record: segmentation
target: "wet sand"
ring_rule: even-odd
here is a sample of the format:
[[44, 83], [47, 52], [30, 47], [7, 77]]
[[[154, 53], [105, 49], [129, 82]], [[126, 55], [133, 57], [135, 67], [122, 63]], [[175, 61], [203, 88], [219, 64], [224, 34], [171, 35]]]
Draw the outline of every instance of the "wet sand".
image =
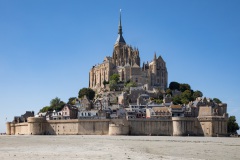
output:
[[123, 160], [127, 159], [132, 160], [161, 159], [165, 160], [186, 159], [191, 159], [195, 160], [200, 159], [210, 159], [208, 160], [221, 159], [240, 159], [240, 138], [200, 137], [181, 137], [147, 136], [97, 136], [77, 135], [75, 136], [0, 136], [0, 159], [3, 160], [31, 160], [44, 159], [51, 160], [56, 159], [67, 160], [78, 159], [82, 160], [87, 159], [94, 160], [98, 159], [111, 160]]

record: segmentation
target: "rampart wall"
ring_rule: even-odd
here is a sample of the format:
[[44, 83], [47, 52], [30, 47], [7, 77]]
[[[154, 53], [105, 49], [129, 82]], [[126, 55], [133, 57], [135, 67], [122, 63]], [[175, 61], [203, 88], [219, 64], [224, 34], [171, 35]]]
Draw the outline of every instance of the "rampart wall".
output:
[[199, 127], [200, 132], [199, 133], [200, 136], [215, 136], [213, 137], [220, 136], [226, 136], [227, 134], [227, 118], [221, 117], [215, 116], [217, 117], [211, 116], [213, 117], [208, 116], [210, 117], [198, 117]]
[[130, 130], [130, 134], [133, 135], [158, 135], [171, 136], [172, 134], [172, 123], [171, 119], [167, 120], [158, 120], [144, 119], [140, 119], [138, 120], [129, 120]]
[[227, 123], [226, 119], [222, 118], [199, 118], [177, 117], [173, 117], [170, 119], [135, 119], [131, 120], [121, 119], [87, 119], [81, 120], [77, 119], [69, 120], [50, 120], [48, 121], [43, 118], [37, 117], [29, 117], [27, 123], [13, 123], [7, 122], [6, 125], [7, 131], [5, 132], [9, 135], [147, 135], [170, 136], [222, 136], [227, 134]]
[[199, 130], [198, 132], [199, 124], [197, 120], [197, 118], [193, 118], [179, 117], [172, 117], [173, 129], [173, 136], [180, 136], [195, 135], [199, 135]]

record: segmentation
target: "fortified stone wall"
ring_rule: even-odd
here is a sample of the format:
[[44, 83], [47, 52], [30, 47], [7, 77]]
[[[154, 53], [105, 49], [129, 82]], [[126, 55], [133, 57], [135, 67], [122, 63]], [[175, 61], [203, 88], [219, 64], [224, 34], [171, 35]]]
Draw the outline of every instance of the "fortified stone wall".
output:
[[199, 125], [199, 130], [203, 131], [197, 135], [204, 136], [210, 136], [214, 137], [219, 136], [227, 136], [227, 118], [221, 117], [198, 117]]
[[136, 119], [132, 120], [120, 119], [104, 119], [80, 120], [76, 119], [72, 120], [51, 120], [47, 121], [43, 118], [38, 117], [38, 118], [33, 117], [29, 118], [27, 123], [6, 123], [7, 131], [6, 133], [9, 135], [45, 135], [43, 134], [52, 135], [142, 135], [177, 136], [188, 136], [186, 135], [195, 136], [227, 136], [227, 118], [219, 117], [200, 117], [196, 118], [180, 117], [172, 117], [172, 119]]
[[204, 106], [200, 106], [199, 109], [199, 115], [200, 117], [205, 116], [212, 116], [213, 114], [213, 110], [211, 106], [209, 107]]
[[42, 134], [55, 135], [106, 135], [108, 134], [109, 126], [109, 120], [81, 120], [75, 119], [73, 120], [53, 120], [47, 121], [47, 123], [45, 125], [45, 129]]
[[193, 136], [198, 135], [198, 131], [199, 125], [197, 121], [197, 118], [192, 118], [176, 117], [172, 117], [173, 129], [173, 136], [185, 136], [189, 135]]
[[107, 119], [105, 120], [82, 120], [77, 123], [79, 123], [78, 134], [83, 135], [107, 135], [109, 130], [109, 121], [111, 121]]
[[17, 123], [19, 124], [15, 124], [15, 135], [27, 135], [28, 133], [28, 123]]
[[49, 120], [47, 124], [46, 125], [46, 129], [44, 134], [51, 135], [74, 135], [78, 134], [78, 120]]
[[109, 135], [129, 135], [129, 125], [119, 124], [109, 124]]
[[156, 120], [144, 119], [140, 120], [141, 119], [137, 120], [129, 120], [130, 131], [130, 135], [156, 135], [171, 136], [172, 134], [173, 127], [172, 125], [172, 121], [170, 120]]
[[211, 136], [226, 136], [227, 130], [227, 119], [221, 118], [215, 118], [213, 122], [213, 135]]
[[11, 135], [15, 135], [15, 123], [11, 123], [10, 126], [10, 133]]
[[11, 122], [7, 122], [6, 125], [6, 133], [7, 135], [11, 135]]

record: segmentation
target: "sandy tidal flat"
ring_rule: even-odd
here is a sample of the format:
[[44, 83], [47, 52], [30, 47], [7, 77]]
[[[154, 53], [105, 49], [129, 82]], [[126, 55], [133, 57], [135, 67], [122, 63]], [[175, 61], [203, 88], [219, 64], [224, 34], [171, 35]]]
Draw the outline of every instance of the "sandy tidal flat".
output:
[[240, 159], [240, 138], [198, 137], [171, 137], [149, 136], [87, 136], [77, 135], [75, 136], [0, 136], [0, 159], [3, 160], [31, 160], [44, 159], [51, 160], [55, 159], [68, 160], [77, 159], [81, 160], [86, 159], [97, 160], [95, 159], [114, 160], [132, 159], [137, 160], [156, 159], [170, 160], [177, 159], [213, 159], [227, 159], [229, 160]]

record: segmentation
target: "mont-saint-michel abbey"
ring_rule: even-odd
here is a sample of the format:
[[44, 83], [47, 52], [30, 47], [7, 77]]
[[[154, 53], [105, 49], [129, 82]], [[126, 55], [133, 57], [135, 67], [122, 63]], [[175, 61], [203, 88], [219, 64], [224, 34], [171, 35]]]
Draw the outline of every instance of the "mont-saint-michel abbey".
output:
[[137, 82], [138, 86], [143, 85], [147, 88], [160, 87], [163, 89], [167, 89], [167, 79], [168, 75], [165, 61], [164, 61], [160, 55], [157, 59], [156, 53], [152, 55], [153, 60], [149, 63], [143, 63], [142, 67], [140, 67], [140, 54], [138, 49], [132, 47], [126, 43], [123, 37], [121, 18], [121, 13], [120, 18], [118, 32], [118, 36], [113, 50], [112, 57], [105, 57], [104, 61], [100, 64], [93, 67], [90, 72], [89, 79], [89, 87], [93, 89], [98, 89], [104, 86], [103, 81], [109, 81], [110, 77], [113, 73], [117, 73], [119, 75], [120, 81], [125, 82], [130, 81]]
[[129, 46], [123, 37], [121, 17], [120, 13], [118, 32], [118, 36], [113, 48], [112, 56], [108, 56], [104, 58], [102, 63], [94, 66], [90, 69], [89, 76], [89, 88], [95, 92], [93, 99], [86, 95], [77, 98], [72, 101], [75, 103], [68, 103], [58, 109], [41, 111], [34, 116], [34, 112], [27, 111], [26, 113], [20, 116], [15, 116], [13, 121], [5, 123], [7, 128], [6, 133], [9, 135], [147, 135], [170, 136], [227, 136], [227, 123], [228, 117], [227, 108], [227, 104], [214, 101], [213, 99], [204, 97], [200, 94], [195, 93], [188, 85], [184, 84], [179, 89], [179, 84], [175, 82], [175, 87], [168, 87], [168, 75], [167, 66], [163, 58], [154, 53], [148, 58], [152, 61], [141, 63], [140, 53], [139, 49]]

